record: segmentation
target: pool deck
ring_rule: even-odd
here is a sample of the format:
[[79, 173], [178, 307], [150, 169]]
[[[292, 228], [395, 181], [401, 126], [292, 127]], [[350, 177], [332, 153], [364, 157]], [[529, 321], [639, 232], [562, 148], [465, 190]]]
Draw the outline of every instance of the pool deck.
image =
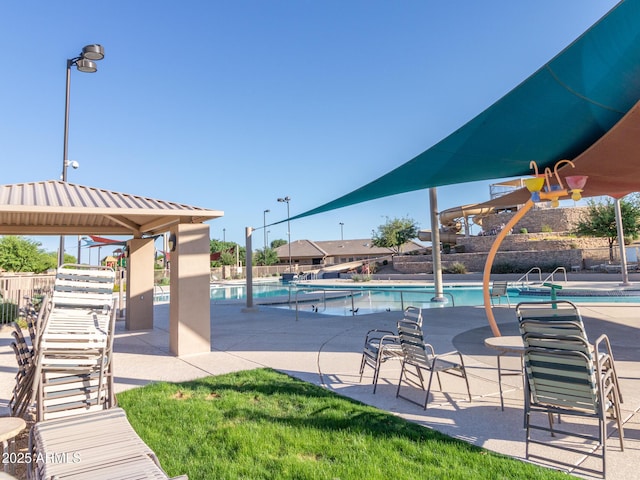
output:
[[[169, 305], [155, 306], [154, 330], [130, 332], [124, 330], [124, 322], [118, 322], [116, 330], [114, 367], [117, 392], [140, 386], [153, 381], [183, 381], [252, 368], [270, 367], [455, 437], [496, 452], [522, 459], [525, 455], [525, 432], [523, 428], [523, 393], [521, 376], [503, 378], [505, 409], [501, 411], [497, 379], [496, 352], [484, 346], [484, 339], [492, 336], [483, 307], [465, 307], [423, 310], [425, 332], [438, 353], [458, 349], [464, 356], [471, 383], [472, 403], [465, 399], [464, 381], [443, 375], [444, 392], [434, 391], [427, 411], [395, 396], [400, 367], [399, 362], [390, 361], [383, 366], [377, 394], [372, 393], [371, 370], [366, 370], [362, 383], [358, 373], [365, 334], [371, 328], [394, 329], [400, 314], [396, 312], [349, 316], [327, 316], [307, 310], [299, 312], [297, 321], [295, 311], [259, 306], [248, 310], [243, 303], [213, 303], [211, 309], [212, 349], [210, 353], [176, 358], [169, 353], [168, 327]], [[640, 325], [638, 306], [627, 304], [589, 305], [580, 306], [587, 331], [592, 339], [607, 332], [612, 344], [624, 399], [623, 407], [625, 450], [621, 452], [613, 422], [608, 422], [608, 479], [637, 478], [637, 466], [640, 462]], [[0, 328], [0, 407], [6, 415], [15, 373], [15, 357], [10, 347], [11, 327]], [[599, 462], [591, 458], [582, 463], [584, 457], [545, 447], [533, 446], [531, 451], [551, 460], [550, 466], [558, 467], [552, 460], [561, 459], [583, 467], [599, 469]], [[517, 335], [515, 310], [504, 304], [493, 309], [503, 335]], [[503, 368], [519, 368], [519, 357], [504, 357]], [[601, 281], [598, 285], [590, 283], [588, 288], [611, 288], [612, 282]], [[588, 478], [599, 478], [576, 469], [573, 474]], [[575, 421], [563, 418], [564, 427]], [[416, 388], [414, 398], [424, 398]], [[591, 432], [598, 428], [592, 423], [588, 423]], [[560, 435], [554, 441], [567, 441]]]

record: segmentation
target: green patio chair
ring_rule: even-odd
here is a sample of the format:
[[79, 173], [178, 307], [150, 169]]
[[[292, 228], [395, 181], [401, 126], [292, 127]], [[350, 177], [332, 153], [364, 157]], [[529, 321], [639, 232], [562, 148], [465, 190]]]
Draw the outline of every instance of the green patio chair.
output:
[[[593, 455], [602, 459], [602, 475], [606, 476], [606, 465], [607, 413], [615, 418], [619, 432], [620, 446], [624, 450], [622, 421], [617, 390], [611, 377], [611, 369], [600, 375], [602, 370], [588, 353], [590, 347], [581, 337], [546, 336], [529, 333], [522, 336], [525, 343], [525, 369], [526, 373], [525, 398], [526, 458], [546, 458], [531, 452], [530, 444], [537, 444], [581, 454]], [[553, 418], [553, 414], [596, 419], [598, 423], [598, 435], [590, 435], [581, 431], [569, 431], [567, 427], [555, 428]], [[596, 449], [588, 445], [583, 449], [577, 448], [576, 443], [556, 442], [532, 437], [532, 429], [547, 432], [554, 436], [558, 433], [571, 437], [595, 441]], [[546, 415], [548, 424], [534, 422], [533, 417], [537, 412]], [[556, 463], [570, 467], [575, 465], [556, 459]]]

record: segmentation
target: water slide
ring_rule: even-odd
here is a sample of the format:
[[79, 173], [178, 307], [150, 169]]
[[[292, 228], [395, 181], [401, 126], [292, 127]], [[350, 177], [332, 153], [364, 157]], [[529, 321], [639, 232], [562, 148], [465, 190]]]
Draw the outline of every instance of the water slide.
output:
[[[494, 212], [494, 207], [480, 206], [482, 204], [469, 204], [455, 207], [440, 212], [439, 216], [440, 224], [442, 225], [440, 233], [440, 242], [446, 243], [455, 244], [458, 237], [463, 235], [459, 233], [462, 227], [459, 220], [462, 218], [466, 224], [470, 216], [476, 225], [482, 226], [482, 219]], [[420, 230], [418, 238], [422, 241], [431, 241], [431, 230]]]

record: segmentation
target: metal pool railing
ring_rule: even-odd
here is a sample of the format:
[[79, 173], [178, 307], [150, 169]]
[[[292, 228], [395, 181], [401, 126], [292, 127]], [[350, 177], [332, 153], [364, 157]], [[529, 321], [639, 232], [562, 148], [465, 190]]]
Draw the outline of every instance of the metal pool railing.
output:
[[[355, 315], [357, 311], [355, 304], [355, 297], [364, 295], [366, 293], [391, 293], [400, 295], [401, 310], [404, 311], [405, 307], [405, 301], [404, 294], [419, 295], [428, 295], [432, 296], [436, 294], [436, 290], [422, 290], [382, 289], [378, 288], [366, 289], [344, 289], [313, 287], [296, 287], [294, 298], [296, 313], [296, 321], [298, 320], [299, 304], [301, 303], [298, 296], [300, 292], [307, 294], [318, 293], [317, 301], [322, 305], [322, 311], [325, 311], [327, 307], [327, 293], [336, 295], [330, 295], [329, 300], [334, 300], [347, 298], [350, 299], [352, 315]], [[455, 300], [453, 295], [449, 292], [443, 292], [443, 295], [450, 298], [450, 306], [455, 308]], [[289, 305], [291, 305], [291, 290], [290, 288], [289, 301]], [[313, 300], [307, 299], [305, 303]], [[320, 312], [319, 307], [316, 311]]]

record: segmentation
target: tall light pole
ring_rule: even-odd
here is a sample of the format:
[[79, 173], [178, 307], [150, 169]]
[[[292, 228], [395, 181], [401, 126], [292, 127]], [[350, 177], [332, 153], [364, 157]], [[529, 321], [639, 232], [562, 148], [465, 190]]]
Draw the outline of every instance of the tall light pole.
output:
[[339, 222], [340, 227], [341, 231], [341, 240], [344, 240], [343, 231], [344, 224], [343, 222]]
[[290, 212], [289, 208], [290, 196], [285, 196], [287, 197], [277, 199], [278, 202], [283, 202], [287, 204], [287, 215], [288, 243], [289, 265], [289, 272], [292, 273], [292, 268], [291, 245], [291, 241], [290, 218]]
[[264, 243], [264, 252], [266, 256], [267, 243], [267, 239], [266, 222], [266, 214], [271, 212], [269, 211], [271, 210], [267, 209], [263, 211], [263, 223]]
[[[84, 46], [80, 55], [71, 59], [67, 59], [66, 76], [66, 92], [65, 109], [64, 132], [63, 162], [62, 167], [62, 174], [61, 178], [63, 182], [67, 182], [67, 167], [71, 166], [78, 169], [78, 162], [69, 162], [68, 155], [68, 140], [69, 118], [70, 92], [70, 77], [71, 67], [75, 65], [80, 72], [89, 73], [93, 73], [97, 71], [97, 67], [95, 62], [104, 58], [104, 50], [102, 46], [98, 44], [94, 44]], [[61, 236], [58, 257], [58, 267], [64, 263], [64, 236]]]

